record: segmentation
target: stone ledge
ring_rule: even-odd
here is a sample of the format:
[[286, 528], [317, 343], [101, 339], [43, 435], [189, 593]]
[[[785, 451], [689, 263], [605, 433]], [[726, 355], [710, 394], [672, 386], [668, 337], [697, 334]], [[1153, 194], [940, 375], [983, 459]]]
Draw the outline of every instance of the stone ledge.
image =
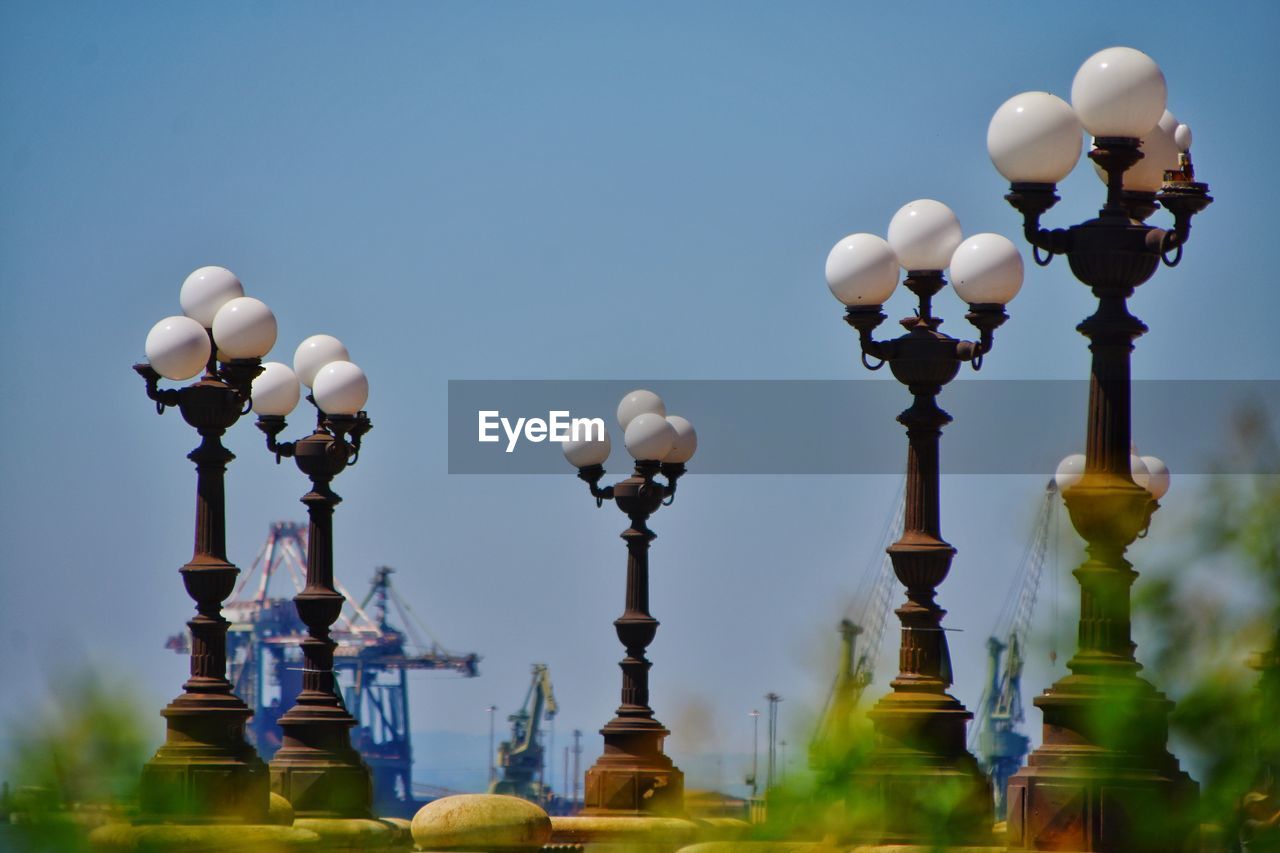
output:
[[551, 818], [551, 846], [563, 845], [563, 849], [572, 849], [575, 845], [587, 851], [653, 853], [673, 851], [694, 841], [698, 831], [697, 825], [691, 821], [678, 818], [638, 816], [565, 816]]
[[98, 851], [181, 851], [185, 853], [230, 853], [234, 851], [253, 851], [257, 853], [271, 853], [304, 849], [318, 850], [321, 840], [318, 834], [300, 828], [269, 825], [241, 825], [219, 824], [201, 825], [179, 824], [148, 824], [140, 825], [117, 823], [99, 827], [89, 835], [91, 849]]
[[388, 822], [375, 819], [299, 818], [294, 821], [294, 828], [307, 830], [320, 837], [319, 849], [341, 851], [385, 850], [396, 847], [400, 842], [401, 834], [399, 828]]

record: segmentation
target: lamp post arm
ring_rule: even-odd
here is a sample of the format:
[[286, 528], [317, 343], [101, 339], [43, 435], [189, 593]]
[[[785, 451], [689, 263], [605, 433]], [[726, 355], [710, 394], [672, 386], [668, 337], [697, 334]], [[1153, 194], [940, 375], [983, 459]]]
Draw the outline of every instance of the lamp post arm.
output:
[[260, 415], [256, 423], [257, 427], [265, 434], [267, 449], [275, 454], [277, 465], [283, 457], [291, 457], [295, 456], [296, 442], [277, 442], [277, 437], [286, 427], [286, 421], [283, 416], [275, 415]]
[[600, 489], [599, 482], [603, 477], [606, 471], [601, 464], [579, 467], [577, 477], [587, 483], [591, 494], [596, 500], [597, 507], [602, 506], [605, 500], [612, 500], [614, 496], [614, 489], [611, 485]]
[[[846, 310], [845, 321], [858, 331], [863, 365], [870, 370], [877, 370], [893, 357], [891, 351], [893, 341], [879, 342], [873, 339], [873, 332], [886, 318], [879, 304], [865, 306], [849, 306]], [[877, 363], [873, 364], [867, 358], [877, 359]]]
[[662, 462], [660, 470], [667, 482], [662, 488], [664, 489], [664, 506], [670, 506], [674, 501], [678, 479], [686, 472], [686, 466], [682, 463], [672, 463]]
[[956, 345], [956, 355], [959, 360], [971, 362], [975, 371], [981, 369], [983, 358], [994, 346], [994, 330], [1004, 323], [1008, 318], [1003, 305], [995, 303], [971, 303], [969, 312], [964, 316], [981, 333], [978, 342], [958, 341]]
[[[1165, 264], [1173, 267], [1180, 261], [1182, 248], [1189, 239], [1191, 220], [1194, 215], [1205, 209], [1213, 200], [1208, 194], [1208, 184], [1191, 181], [1167, 182], [1157, 198], [1160, 204], [1172, 213], [1174, 220], [1174, 230], [1160, 232], [1160, 244], [1158, 249]], [[1172, 259], [1169, 252], [1174, 252]]]
[[320, 421], [320, 426], [335, 438], [331, 451], [343, 458], [346, 466], [355, 465], [358, 460], [363, 436], [373, 428], [366, 412], [361, 411], [353, 415], [323, 415]]
[[216, 376], [230, 387], [242, 404], [241, 414], [248, 414], [252, 405], [252, 381], [263, 372], [261, 359], [255, 357], [249, 359], [233, 359], [220, 363], [216, 369]]
[[[1055, 183], [1013, 182], [1005, 199], [1023, 215], [1024, 238], [1033, 248], [1033, 258], [1038, 265], [1047, 266], [1053, 255], [1069, 253], [1071, 247], [1071, 235], [1069, 229], [1045, 229], [1040, 226], [1040, 217], [1058, 201]], [[1041, 257], [1040, 251], [1046, 252], [1047, 256]]]
[[163, 414], [165, 407], [175, 407], [179, 405], [179, 391], [175, 389], [160, 389], [158, 383], [161, 377], [149, 363], [144, 362], [133, 365], [133, 369], [143, 378], [146, 384], [146, 393], [149, 399], [155, 402], [157, 414]]

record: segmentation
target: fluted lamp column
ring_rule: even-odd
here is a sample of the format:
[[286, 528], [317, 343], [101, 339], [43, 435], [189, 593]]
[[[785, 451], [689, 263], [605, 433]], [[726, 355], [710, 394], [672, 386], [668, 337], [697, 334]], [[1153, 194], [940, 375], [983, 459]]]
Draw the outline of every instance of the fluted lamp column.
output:
[[[1098, 297], [1098, 309], [1076, 327], [1088, 340], [1092, 356], [1083, 475], [1062, 493], [1075, 530], [1085, 539], [1088, 559], [1074, 572], [1082, 588], [1078, 646], [1067, 674], [1034, 701], [1044, 715], [1043, 742], [1009, 783], [1009, 843], [1014, 850], [1117, 850], [1150, 853], [1198, 849], [1197, 787], [1167, 749], [1168, 716], [1174, 705], [1141, 676], [1130, 634], [1130, 588], [1138, 576], [1124, 553], [1150, 522], [1154, 503], [1148, 490], [1134, 481], [1130, 463], [1131, 430], [1130, 359], [1135, 340], [1149, 329], [1127, 308], [1136, 288], [1152, 277], [1161, 264], [1176, 266], [1188, 241], [1192, 217], [1211, 203], [1207, 185], [1195, 181], [1189, 152], [1191, 132], [1166, 111], [1167, 87], [1163, 72], [1149, 56], [1129, 47], [1103, 49], [1083, 63], [1072, 84], [1071, 105], [1044, 91], [1017, 94], [997, 110], [988, 129], [988, 149], [997, 170], [1012, 183], [1005, 198], [1022, 214], [1024, 235], [1041, 266], [1064, 253], [1072, 273]], [[1070, 173], [1080, 156], [1082, 128], [1095, 137], [1090, 157], [1106, 182], [1106, 202], [1097, 217], [1064, 229], [1043, 229], [1039, 218], [1057, 202], [1056, 184]], [[1172, 228], [1152, 227], [1143, 222], [1162, 206], [1172, 214]]]
[[691, 423], [680, 416], [666, 416], [664, 402], [651, 391], [637, 390], [624, 397], [617, 410], [618, 423], [624, 431], [624, 445], [635, 461], [634, 474], [612, 486], [599, 487], [611, 446], [608, 432], [576, 436], [562, 447], [565, 455], [600, 506], [610, 499], [626, 514], [631, 524], [621, 533], [628, 551], [624, 613], [614, 621], [616, 632], [627, 653], [619, 665], [622, 671], [621, 702], [613, 718], [603, 727], [604, 753], [586, 773], [583, 816], [630, 816], [677, 815], [683, 813], [683, 774], [663, 752], [663, 742], [669, 731], [657, 720], [650, 704], [648, 675], [651, 664], [644, 652], [655, 637], [659, 623], [649, 612], [649, 547], [656, 535], [647, 524], [652, 513], [674, 500], [677, 482], [696, 449], [698, 439]]
[[[161, 712], [166, 721], [166, 740], [143, 770], [140, 789], [140, 821], [195, 823], [210, 822], [264, 823], [268, 804], [266, 767], [244, 737], [245, 724], [253, 711], [235, 694], [226, 676], [226, 635], [229, 623], [221, 613], [222, 602], [231, 594], [238, 571], [226, 556], [224, 473], [234, 455], [222, 445], [221, 436], [247, 411], [253, 378], [261, 371], [260, 360], [276, 342], [276, 320], [269, 308], [257, 299], [246, 297], [239, 279], [223, 267], [204, 267], [193, 272], [183, 284], [180, 299], [185, 315], [169, 317], [154, 325], [146, 340], [147, 362], [135, 365], [158, 412], [174, 406], [202, 439], [188, 456], [197, 468], [194, 556], [180, 570], [186, 589], [196, 604], [196, 614], [188, 623], [191, 638], [190, 675], [181, 694]], [[160, 379], [183, 381], [199, 375], [197, 382], [177, 389], [161, 389]]]
[[[853, 769], [856, 818], [850, 832], [854, 839], [882, 844], [990, 844], [993, 803], [989, 783], [965, 747], [965, 726], [973, 715], [947, 691], [952, 682], [950, 658], [935, 590], [948, 575], [955, 550], [941, 535], [939, 489], [941, 430], [952, 418], [937, 405], [937, 395], [967, 361], [977, 370], [992, 346], [994, 330], [1007, 319], [1003, 306], [1017, 294], [1022, 282], [1022, 260], [1012, 242], [997, 234], [979, 234], [964, 240], [955, 214], [941, 202], [923, 198], [901, 208], [890, 223], [887, 241], [873, 234], [854, 234], [838, 242], [828, 257], [825, 274], [831, 291], [847, 308], [845, 320], [858, 332], [863, 364], [874, 371], [886, 364], [912, 395], [914, 403], [897, 417], [908, 436], [904, 527], [901, 538], [888, 548], [896, 576], [906, 589], [906, 601], [896, 611], [901, 623], [899, 674], [891, 683], [892, 691], [869, 711], [876, 737], [867, 764]], [[950, 267], [953, 290], [971, 306], [966, 317], [980, 333], [977, 341], [958, 340], [939, 331], [942, 320], [933, 313], [932, 298], [946, 286], [945, 268]], [[907, 271], [904, 283], [917, 299], [916, 311], [900, 323], [907, 333], [893, 340], [875, 341], [873, 331], [886, 318], [881, 307], [897, 287], [900, 266]]]
[[[293, 601], [309, 633], [303, 643], [303, 686], [292, 707], [279, 719], [283, 743], [270, 762], [271, 788], [289, 800], [299, 818], [339, 819], [372, 817], [372, 784], [370, 770], [350, 742], [349, 729], [357, 723], [342, 701], [333, 665], [336, 643], [329, 634], [346, 601], [335, 587], [333, 557], [333, 511], [342, 498], [331, 489], [332, 479], [357, 461], [363, 437], [372, 427], [363, 407], [368, 398], [368, 382], [362, 370], [348, 359], [346, 348], [332, 336], [318, 335], [305, 340], [295, 353], [294, 370], [281, 363], [268, 363], [254, 385], [258, 427], [267, 435], [267, 448], [279, 458], [292, 456], [299, 470], [310, 479], [311, 488], [301, 499], [309, 513], [306, 585]], [[299, 380], [312, 388], [308, 399], [316, 409], [316, 426], [311, 434], [293, 443], [276, 440], [300, 397]]]

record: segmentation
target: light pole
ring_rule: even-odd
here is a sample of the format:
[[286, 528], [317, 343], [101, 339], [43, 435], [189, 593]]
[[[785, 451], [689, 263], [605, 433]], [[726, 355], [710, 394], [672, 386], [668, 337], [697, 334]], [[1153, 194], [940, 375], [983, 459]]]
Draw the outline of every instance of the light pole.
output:
[[[1165, 111], [1167, 84], [1157, 64], [1140, 51], [1121, 47], [1104, 50], [1086, 60], [1073, 79], [1072, 106], [1043, 91], [1014, 96], [997, 110], [988, 129], [988, 150], [997, 169], [1012, 183], [1006, 198], [1023, 216], [1025, 239], [1034, 247], [1037, 263], [1047, 265], [1055, 254], [1066, 254], [1072, 273], [1099, 298], [1096, 312], [1076, 327], [1090, 342], [1092, 356], [1083, 477], [1062, 494], [1074, 527], [1087, 543], [1087, 559], [1074, 573], [1082, 588], [1078, 649], [1066, 666], [1072, 671], [1034, 701], [1044, 715], [1044, 741], [1009, 784], [1009, 832], [1013, 849], [1183, 850], [1197, 845], [1196, 805], [1199, 790], [1166, 748], [1171, 702], [1139, 675], [1130, 634], [1130, 588], [1138, 575], [1124, 556], [1127, 548], [1148, 525], [1156, 505], [1150, 493], [1132, 480], [1129, 461], [1131, 434], [1130, 357], [1135, 341], [1148, 328], [1128, 310], [1127, 299], [1164, 264], [1175, 266], [1189, 237], [1191, 218], [1211, 203], [1207, 185], [1195, 181], [1189, 155], [1190, 131]], [[1039, 218], [1057, 202], [1056, 183], [1068, 175], [1080, 157], [1082, 127], [1095, 137], [1091, 158], [1107, 181], [1106, 204], [1095, 218], [1066, 229], [1043, 230]], [[1161, 206], [1174, 216], [1169, 230], [1143, 224]]]
[[489, 735], [487, 759], [488, 771], [488, 782], [491, 789], [496, 779], [495, 726], [495, 713], [497, 709], [497, 705], [490, 705], [486, 707], [489, 717]]
[[768, 737], [767, 770], [765, 788], [767, 794], [774, 787], [776, 765], [778, 704], [782, 701], [782, 697], [773, 691], [764, 696], [768, 703]]
[[[190, 675], [181, 694], [161, 712], [166, 720], [166, 741], [143, 769], [140, 793], [141, 821], [264, 823], [268, 804], [268, 779], [265, 765], [244, 738], [244, 726], [252, 712], [234, 692], [226, 676], [226, 633], [230, 623], [221, 614], [221, 603], [230, 595], [239, 570], [226, 559], [224, 469], [234, 457], [221, 443], [221, 436], [244, 414], [251, 395], [251, 384], [276, 337], [276, 320], [262, 302], [244, 295], [240, 280], [223, 267], [204, 267], [193, 272], [183, 284], [180, 299], [185, 315], [166, 318], [154, 326], [146, 339], [147, 362], [133, 366], [146, 382], [146, 392], [161, 415], [167, 407], [177, 407], [185, 421], [201, 435], [201, 444], [188, 455], [197, 468], [194, 557], [179, 570], [198, 613], [187, 623], [191, 633]], [[160, 389], [160, 378], [182, 381], [202, 373], [197, 382], [178, 389]]]
[[580, 789], [580, 782], [581, 776], [580, 763], [582, 750], [581, 743], [582, 731], [574, 728], [573, 733], [574, 742], [573, 747], [573, 778], [571, 792], [571, 807], [575, 813], [577, 812]]
[[[972, 716], [946, 689], [952, 684], [949, 650], [941, 624], [945, 612], [935, 601], [936, 589], [947, 575], [956, 550], [940, 536], [939, 451], [941, 429], [952, 420], [935, 399], [967, 361], [977, 370], [992, 346], [994, 330], [1008, 318], [1003, 307], [1021, 287], [1023, 266], [1015, 246], [999, 234], [978, 234], [963, 241], [959, 222], [946, 204], [926, 199], [908, 203], [893, 216], [886, 240], [872, 234], [854, 234], [838, 242], [827, 259], [826, 277], [833, 294], [847, 306], [846, 321], [858, 331], [863, 364], [874, 371], [887, 363], [896, 379], [907, 387], [915, 401], [896, 418], [907, 430], [908, 446], [903, 536], [887, 549], [897, 578], [906, 588], [907, 601], [896, 612], [901, 622], [900, 673], [891, 683], [892, 691], [867, 713], [875, 728], [875, 745], [858, 776], [859, 785], [880, 809], [879, 825], [854, 829], [877, 843], [930, 843], [943, 836], [953, 843], [982, 843], [991, 839], [992, 807], [989, 783], [965, 747], [965, 726]], [[949, 267], [954, 290], [971, 307], [965, 318], [980, 332], [978, 341], [957, 340], [937, 330], [942, 321], [932, 313], [932, 298], [948, 283], [942, 271]], [[899, 265], [907, 271], [904, 283], [917, 299], [916, 313], [900, 322], [907, 333], [889, 341], [874, 341], [872, 331], [886, 318], [880, 307], [898, 285]]]
[[[343, 704], [333, 667], [335, 643], [329, 633], [346, 600], [334, 587], [332, 512], [341, 499], [331, 488], [331, 480], [357, 461], [363, 437], [372, 427], [363, 407], [368, 397], [368, 383], [363, 371], [349, 360], [345, 346], [328, 335], [316, 335], [302, 342], [294, 356], [294, 370], [281, 363], [269, 363], [254, 384], [257, 426], [266, 436], [266, 446], [277, 458], [292, 457], [300, 471], [311, 481], [311, 489], [301, 498], [309, 514], [306, 585], [293, 599], [300, 619], [308, 626], [308, 636], [301, 644], [304, 659], [303, 684], [293, 706], [281, 716], [282, 745], [270, 762], [272, 788], [289, 800], [299, 818], [371, 818], [372, 786], [370, 771], [350, 742], [349, 730], [357, 722]], [[311, 434], [293, 443], [277, 440], [300, 396], [299, 379], [313, 390], [307, 399], [316, 408], [316, 426]]]
[[[584, 815], [635, 815], [683, 813], [683, 774], [662, 751], [663, 740], [670, 732], [656, 719], [649, 703], [648, 674], [651, 664], [644, 654], [660, 623], [649, 614], [649, 546], [656, 535], [648, 528], [648, 518], [662, 506], [674, 501], [677, 482], [697, 447], [696, 431], [684, 417], [666, 416], [663, 401], [653, 392], [637, 390], [624, 397], [617, 410], [618, 423], [624, 431], [624, 445], [635, 461], [634, 475], [611, 486], [599, 488], [610, 449], [608, 431], [574, 437], [562, 447], [567, 460], [575, 467], [599, 506], [611, 499], [628, 517], [631, 525], [621, 534], [628, 551], [625, 611], [613, 624], [627, 654], [619, 664], [623, 674], [620, 707], [602, 730], [606, 751], [585, 774]], [[654, 479], [661, 472], [666, 484]]]
[[751, 771], [747, 779], [747, 783], [750, 787], [751, 797], [754, 801], [758, 794], [758, 726], [760, 713], [756, 708], [748, 713], [752, 721], [753, 735], [753, 746]]

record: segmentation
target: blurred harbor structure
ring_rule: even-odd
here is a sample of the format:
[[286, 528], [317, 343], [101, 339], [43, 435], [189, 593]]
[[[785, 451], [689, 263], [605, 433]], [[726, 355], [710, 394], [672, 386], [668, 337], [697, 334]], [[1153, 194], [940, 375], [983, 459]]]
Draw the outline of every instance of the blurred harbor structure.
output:
[[[377, 567], [364, 598], [358, 600], [339, 584], [335, 586], [347, 598], [332, 635], [338, 644], [333, 657], [343, 702], [359, 722], [351, 740], [372, 771], [375, 809], [381, 814], [410, 816], [423, 801], [413, 786], [408, 672], [416, 670], [446, 671], [470, 678], [478, 675], [479, 654], [449, 652], [434, 638], [391, 584], [392, 567]], [[265, 543], [223, 610], [231, 624], [228, 633], [228, 677], [237, 693], [255, 713], [246, 726], [247, 740], [269, 761], [281, 744], [280, 716], [291, 706], [302, 688], [301, 642], [308, 634], [291, 597], [271, 594], [272, 579], [287, 574], [295, 593], [303, 588], [306, 574], [306, 524], [280, 521], [272, 523]], [[169, 637], [165, 647], [187, 654], [190, 638], [186, 632]], [[393, 609], [403, 629], [390, 621]]]

